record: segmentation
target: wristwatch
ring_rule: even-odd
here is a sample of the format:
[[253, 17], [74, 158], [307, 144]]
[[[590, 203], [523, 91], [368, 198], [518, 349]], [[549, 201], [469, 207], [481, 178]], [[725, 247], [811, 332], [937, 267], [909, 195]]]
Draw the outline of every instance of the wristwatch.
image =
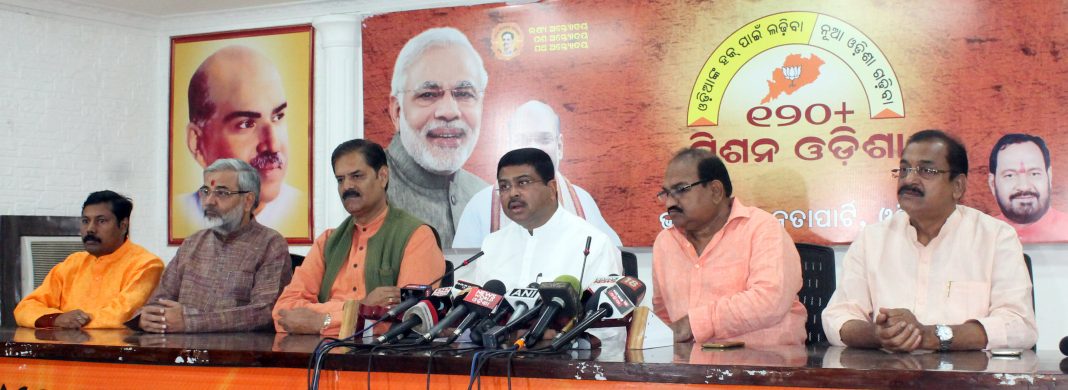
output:
[[939, 351], [948, 351], [953, 340], [953, 332], [949, 325], [935, 325], [935, 334], [939, 341]]
[[322, 333], [330, 326], [332, 319], [331, 315], [330, 313], [326, 313], [323, 323], [320, 329], [320, 333]]

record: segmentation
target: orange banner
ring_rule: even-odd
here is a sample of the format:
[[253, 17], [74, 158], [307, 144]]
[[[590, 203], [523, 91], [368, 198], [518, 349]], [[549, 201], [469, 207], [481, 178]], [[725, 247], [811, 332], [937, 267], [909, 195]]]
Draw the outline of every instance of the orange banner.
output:
[[[962, 139], [970, 155], [969, 187], [962, 202], [1013, 223], [1025, 243], [1068, 241], [1068, 217], [1056, 210], [1068, 209], [1068, 194], [1051, 183], [1061, 181], [1068, 169], [1052, 169], [1068, 159], [1061, 130], [1068, 122], [1068, 61], [1062, 60], [1068, 29], [1063, 19], [1068, 2], [964, 1], [960, 2], [802, 1], [709, 2], [546, 1], [520, 6], [493, 5], [398, 12], [367, 18], [362, 29], [366, 137], [387, 145], [399, 131], [425, 129], [430, 120], [418, 122], [392, 99], [410, 87], [392, 85], [396, 70], [409, 77], [412, 67], [397, 66], [402, 46], [431, 27], [454, 27], [472, 44], [488, 76], [479, 101], [457, 115], [469, 129], [466, 138], [448, 140], [454, 143], [474, 142], [470, 157], [461, 155], [462, 167], [487, 183], [494, 183], [497, 159], [511, 148], [541, 145], [559, 160], [558, 170], [574, 185], [587, 220], [600, 214], [627, 246], [648, 246], [665, 225], [663, 206], [654, 196], [660, 189], [667, 161], [681, 147], [709, 148], [727, 162], [737, 198], [775, 214], [797, 242], [849, 243], [864, 225], [881, 221], [897, 210], [897, 184], [889, 172], [898, 166], [906, 138], [921, 129], [940, 128]], [[463, 213], [492, 214], [488, 198], [467, 195], [453, 202], [468, 203]], [[525, 128], [538, 119], [527, 112], [546, 112], [548, 136]], [[462, 69], [457, 64], [440, 59], [437, 67]], [[453, 216], [458, 238], [467, 229]], [[1010, 133], [1026, 134], [999, 144], [999, 139]]]

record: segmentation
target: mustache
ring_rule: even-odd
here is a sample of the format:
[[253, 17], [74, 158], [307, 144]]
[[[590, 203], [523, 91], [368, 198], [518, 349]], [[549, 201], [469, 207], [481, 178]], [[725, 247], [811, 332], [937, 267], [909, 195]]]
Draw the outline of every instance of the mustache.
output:
[[899, 196], [903, 195], [908, 192], [913, 192], [917, 194], [922, 197], [924, 194], [923, 190], [919, 187], [915, 185], [902, 185], [897, 192]]
[[84, 243], [88, 243], [91, 241], [98, 243], [102, 240], [98, 237], [92, 234], [86, 234], [83, 238], [82, 236], [83, 245]]
[[344, 191], [341, 196], [343, 200], [351, 197], [355, 198], [361, 196], [361, 194], [357, 191], [353, 189], [349, 189]]
[[515, 206], [524, 206], [528, 205], [524, 201], [516, 199], [514, 199], [508, 202], [508, 204], [509, 208]]
[[281, 169], [284, 164], [284, 160], [279, 152], [264, 152], [259, 154], [251, 160], [249, 162], [250, 165], [259, 170], [276, 168]]
[[1026, 196], [1030, 196], [1035, 198], [1038, 199], [1040, 195], [1036, 192], [1032, 191], [1021, 191], [1013, 194], [1009, 197], [1010, 200], [1014, 200], [1018, 198]]
[[683, 213], [683, 211], [680, 207], [676, 206], [670, 206], [672, 207], [668, 207], [666, 211], [669, 213], [673, 211], [679, 213]]

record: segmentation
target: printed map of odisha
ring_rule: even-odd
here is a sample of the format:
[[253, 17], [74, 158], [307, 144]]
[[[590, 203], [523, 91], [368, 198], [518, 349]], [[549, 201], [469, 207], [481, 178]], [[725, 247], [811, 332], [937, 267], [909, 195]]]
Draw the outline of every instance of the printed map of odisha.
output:
[[772, 73], [772, 80], [768, 80], [768, 94], [761, 100], [761, 104], [765, 104], [777, 98], [784, 93], [788, 95], [792, 94], [804, 86], [808, 85], [815, 81], [820, 75], [820, 67], [824, 64], [823, 60], [814, 54], [807, 58], [802, 57], [800, 54], [793, 54], [786, 57], [782, 67], [775, 69]]

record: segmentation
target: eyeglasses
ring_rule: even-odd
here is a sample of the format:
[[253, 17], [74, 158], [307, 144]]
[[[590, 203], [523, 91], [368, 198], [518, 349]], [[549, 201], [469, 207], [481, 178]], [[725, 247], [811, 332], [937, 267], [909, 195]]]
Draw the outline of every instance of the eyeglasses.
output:
[[500, 181], [496, 188], [497, 191], [503, 194], [511, 192], [513, 188], [519, 190], [524, 190], [529, 189], [532, 184], [536, 183], [540, 183], [541, 181], [529, 178], [521, 178], [516, 181], [514, 185], [510, 182], [506, 181]]
[[893, 169], [890, 171], [893, 178], [898, 179], [906, 178], [910, 173], [916, 173], [923, 179], [932, 179], [940, 174], [949, 173], [951, 170], [941, 170], [923, 167], [907, 167], [903, 168]]
[[243, 194], [252, 192], [250, 191], [231, 191], [223, 189], [218, 189], [212, 190], [206, 187], [201, 187], [203, 188], [198, 189], [197, 193], [200, 199], [208, 199], [209, 196], [212, 195], [221, 200], [227, 200], [232, 196], [238, 194]]
[[420, 106], [424, 107], [433, 105], [442, 99], [447, 91], [457, 103], [463, 105], [478, 103], [481, 93], [471, 86], [462, 86], [447, 90], [439, 88], [423, 88], [401, 92], [406, 93], [411, 93], [415, 103]]
[[664, 189], [656, 194], [658, 200], [662, 202], [666, 201], [668, 196], [670, 196], [677, 200], [684, 194], [689, 191], [694, 187], [711, 181], [712, 180], [701, 180], [687, 185], [672, 189]]

